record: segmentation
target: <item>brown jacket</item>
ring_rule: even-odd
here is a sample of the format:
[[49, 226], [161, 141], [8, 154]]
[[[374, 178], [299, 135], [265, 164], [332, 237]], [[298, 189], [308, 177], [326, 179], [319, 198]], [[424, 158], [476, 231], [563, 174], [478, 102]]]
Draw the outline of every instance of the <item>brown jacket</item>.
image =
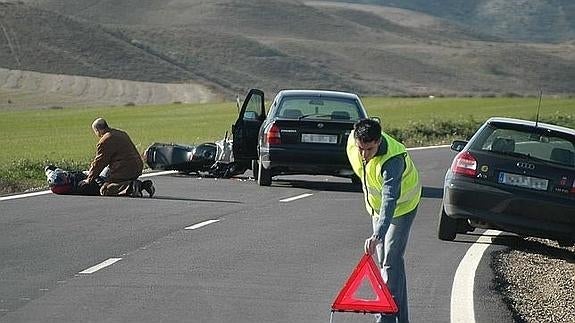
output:
[[110, 129], [110, 131], [104, 134], [100, 139], [97, 145], [97, 153], [93, 161], [92, 161], [87, 180], [91, 182], [96, 179], [105, 167], [109, 165], [109, 170], [107, 182], [121, 182], [138, 178], [142, 174], [143, 166], [142, 160], [136, 148], [127, 133], [121, 130], [115, 129]]

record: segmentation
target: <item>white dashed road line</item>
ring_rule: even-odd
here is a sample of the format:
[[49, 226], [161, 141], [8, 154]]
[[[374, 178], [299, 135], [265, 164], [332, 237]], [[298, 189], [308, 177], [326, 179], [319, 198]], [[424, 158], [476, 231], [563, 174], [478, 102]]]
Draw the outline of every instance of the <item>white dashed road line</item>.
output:
[[81, 274], [91, 274], [95, 272], [111, 265], [118, 261], [119, 261], [123, 258], [110, 258], [99, 264], [89, 268], [78, 273]]
[[184, 229], [187, 230], [193, 230], [198, 229], [202, 227], [206, 226], [210, 224], [219, 222], [221, 220], [209, 220], [189, 226]]
[[[502, 231], [492, 230], [487, 230], [468, 250], [457, 268], [452, 287], [450, 309], [450, 323], [475, 323], [475, 316], [473, 297], [475, 272], [485, 251], [490, 245], [493, 237], [499, 235]], [[107, 267], [123, 259], [121, 258], [111, 258], [99, 264], [80, 272], [80, 274], [90, 274]], [[43, 191], [0, 197], [0, 201], [4, 201], [50, 194], [52, 191]], [[186, 227], [185, 230], [195, 230], [211, 224], [219, 222], [221, 220], [208, 220], [203, 222]], [[314, 194], [308, 193], [280, 200], [280, 202], [290, 202], [311, 196]], [[174, 171], [165, 171], [145, 174], [142, 175], [143, 178], [177, 173]], [[410, 148], [407, 150], [418, 150], [450, 147], [445, 145], [439, 146]]]
[[485, 251], [491, 244], [493, 238], [501, 233], [501, 231], [495, 230], [486, 230], [483, 234], [468, 250], [459, 265], [456, 271], [451, 291], [450, 318], [451, 323], [475, 323], [474, 301], [473, 297], [475, 274], [477, 268]]
[[289, 202], [304, 198], [308, 197], [313, 195], [314, 194], [306, 193], [304, 194], [303, 194], [296, 196], [280, 200], [278, 201], [281, 202]]

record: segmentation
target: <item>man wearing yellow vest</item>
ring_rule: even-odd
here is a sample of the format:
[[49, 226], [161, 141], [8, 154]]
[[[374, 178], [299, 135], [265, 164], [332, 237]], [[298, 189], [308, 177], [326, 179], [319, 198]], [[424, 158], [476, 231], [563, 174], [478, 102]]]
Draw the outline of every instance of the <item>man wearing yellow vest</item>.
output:
[[347, 143], [347, 155], [355, 173], [361, 180], [365, 199], [366, 209], [372, 217], [373, 234], [365, 242], [363, 251], [372, 256], [377, 250], [378, 260], [382, 276], [395, 300], [399, 310], [396, 315], [378, 315], [376, 322], [409, 322], [407, 288], [404, 261], [404, 255], [411, 226], [415, 217], [421, 194], [421, 186], [416, 168], [404, 145], [382, 131], [379, 122], [371, 119], [364, 119], [356, 123]]

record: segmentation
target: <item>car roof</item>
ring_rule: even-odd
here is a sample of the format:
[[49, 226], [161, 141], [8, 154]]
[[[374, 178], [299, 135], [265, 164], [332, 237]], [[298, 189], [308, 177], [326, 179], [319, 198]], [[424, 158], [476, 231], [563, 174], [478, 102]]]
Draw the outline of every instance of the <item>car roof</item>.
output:
[[319, 97], [324, 96], [340, 98], [351, 99], [359, 99], [358, 95], [353, 93], [347, 92], [336, 91], [326, 90], [301, 90], [294, 89], [290, 90], [281, 90], [278, 94], [278, 96], [317, 96]]
[[548, 129], [554, 131], [566, 133], [575, 136], [575, 130], [570, 128], [549, 124], [540, 122], [536, 123], [535, 121], [519, 119], [503, 117], [490, 117], [485, 123], [502, 123], [522, 125], [526, 126], [543, 128]]

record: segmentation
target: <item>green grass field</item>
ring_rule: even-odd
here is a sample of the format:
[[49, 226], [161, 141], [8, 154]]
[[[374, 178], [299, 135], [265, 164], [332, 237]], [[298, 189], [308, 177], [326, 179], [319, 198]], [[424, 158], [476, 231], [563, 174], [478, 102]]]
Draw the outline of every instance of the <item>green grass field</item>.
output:
[[97, 139], [91, 129], [91, 122], [98, 117], [104, 117], [112, 127], [126, 130], [131, 136], [138, 149], [142, 151], [152, 142], [198, 143], [204, 141], [210, 141], [223, 136], [232, 123], [237, 112], [234, 104], [196, 105], [173, 104], [160, 106], [130, 106], [99, 108], [85, 108], [77, 109], [71, 108], [0, 112], [1, 144], [5, 149], [0, 157], [0, 165], [16, 159], [46, 159], [55, 160], [62, 159], [89, 160], [93, 155]]
[[[1, 191], [8, 191], [41, 184], [43, 179], [42, 165], [52, 163], [66, 167], [85, 168], [93, 157], [97, 140], [89, 126], [96, 117], [104, 117], [112, 127], [124, 129], [130, 134], [138, 149], [142, 152], [153, 142], [169, 142], [185, 144], [195, 144], [222, 139], [226, 131], [230, 131], [238, 112], [234, 102], [215, 104], [176, 104], [156, 106], [129, 106], [97, 108], [67, 108], [12, 111], [0, 111], [0, 145], [2, 149], [0, 156], [0, 187], [5, 186]], [[492, 116], [503, 116], [533, 119], [536, 115], [538, 99], [533, 98], [391, 98], [367, 97], [363, 101], [370, 115], [380, 117], [385, 130], [403, 141], [409, 146], [444, 144], [454, 139], [464, 139], [474, 131], [481, 122]], [[540, 115], [542, 120], [575, 128], [575, 99], [544, 99]]]

